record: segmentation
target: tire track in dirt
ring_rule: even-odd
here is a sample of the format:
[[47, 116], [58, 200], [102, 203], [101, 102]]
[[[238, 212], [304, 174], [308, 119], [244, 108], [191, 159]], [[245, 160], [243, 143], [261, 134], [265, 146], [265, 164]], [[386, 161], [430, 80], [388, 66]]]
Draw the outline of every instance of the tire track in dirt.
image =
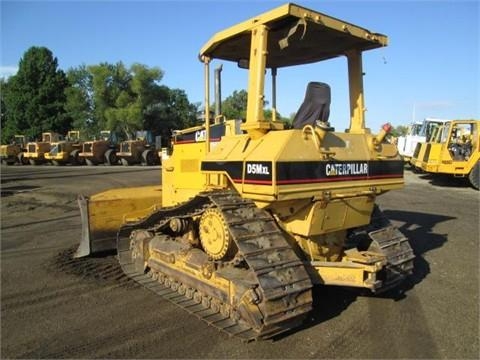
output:
[[30, 256], [43, 253], [48, 253], [53, 251], [57, 251], [64, 248], [64, 246], [50, 246], [46, 247], [31, 248], [11, 249], [6, 250], [2, 248], [1, 257], [3, 260], [7, 260], [15, 258], [20, 257]]
[[[357, 354], [363, 354], [369, 345], [369, 343], [364, 341], [358, 341], [365, 336], [365, 326], [364, 322], [355, 321], [331, 341], [329, 343], [325, 343], [325, 346], [317, 351], [313, 356], [313, 358], [336, 358], [340, 348], [343, 354], [350, 354], [353, 358]], [[328, 327], [328, 324], [324, 325]]]
[[33, 349], [19, 353], [17, 358], [91, 358], [93, 353], [96, 357], [103, 358], [102, 354], [106, 354], [108, 358], [115, 358], [110, 355], [115, 352], [116, 357], [134, 358], [138, 353], [140, 344], [137, 343], [137, 339], [142, 340], [146, 334], [158, 340], [167, 330], [161, 327], [158, 321], [146, 321], [136, 325], [127, 324], [123, 327], [117, 328], [112, 332], [108, 334], [103, 334], [99, 333], [84, 339], [79, 343], [71, 343], [60, 345], [55, 342], [43, 344], [40, 348]]
[[44, 265], [44, 269], [49, 273], [54, 273], [55, 277], [62, 276], [70, 277], [72, 279], [65, 279], [69, 282], [74, 281], [74, 283], [68, 283], [60, 287], [56, 286], [34, 290], [2, 295], [1, 311], [5, 311], [16, 310], [27, 307], [38, 306], [44, 306], [51, 307], [53, 304], [57, 306], [71, 301], [75, 298], [81, 295], [99, 293], [111, 290], [117, 288], [124, 288], [131, 289], [140, 287], [137, 283], [127, 277], [123, 272], [114, 255], [108, 255], [104, 257], [98, 257], [72, 258], [76, 247], [72, 247], [59, 252]]
[[93, 282], [103, 286], [108, 285], [115, 285], [121, 287], [140, 287], [135, 282], [127, 277], [123, 272], [117, 260], [116, 255], [109, 253], [101, 254], [97, 256], [91, 256], [80, 258], [73, 258], [77, 246], [74, 246], [57, 253], [50, 262], [46, 264], [47, 271], [70, 275], [81, 278], [86, 281]]
[[28, 294], [22, 293], [7, 295], [2, 298], [1, 310], [2, 312], [13, 311], [19, 311], [24, 310], [28, 312], [37, 311], [41, 311], [42, 308], [56, 308], [62, 305], [69, 304], [75, 301], [80, 297], [85, 296], [90, 296], [103, 293], [108, 292], [117, 288], [126, 288], [122, 284], [103, 287], [92, 287], [92, 284], [84, 283], [79, 281], [69, 285], [61, 285], [63, 286], [49, 289], [41, 289], [27, 293]]

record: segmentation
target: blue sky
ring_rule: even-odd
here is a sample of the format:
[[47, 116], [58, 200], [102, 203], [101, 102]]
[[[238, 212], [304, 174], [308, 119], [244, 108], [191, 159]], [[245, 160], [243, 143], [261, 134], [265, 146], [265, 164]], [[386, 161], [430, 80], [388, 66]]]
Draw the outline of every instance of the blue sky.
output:
[[[162, 82], [170, 87], [184, 89], [192, 102], [201, 102], [203, 98], [203, 68], [197, 57], [199, 50], [214, 33], [284, 3], [276, 1], [27, 1], [1, 1], [1, 76], [14, 71], [24, 52], [31, 46], [47, 46], [58, 59], [60, 68], [64, 70], [84, 64], [91, 65], [103, 62], [123, 62], [127, 65], [137, 62], [153, 67], [158, 65], [165, 73]], [[299, 4], [386, 35], [390, 38], [388, 47], [364, 53], [364, 79], [367, 126], [376, 131], [385, 122], [400, 125], [428, 117], [447, 118], [480, 118], [479, 62], [480, 42], [480, 3], [476, 1], [298, 1]], [[303, 100], [306, 84], [310, 81], [328, 82], [333, 90], [330, 121], [339, 131], [348, 127], [349, 115], [346, 59], [340, 58], [316, 64], [279, 70], [277, 81], [278, 91], [277, 99], [278, 111], [286, 117], [297, 110]], [[246, 71], [224, 61], [222, 96], [228, 96], [235, 90], [246, 89], [247, 81]], [[267, 98], [270, 92], [267, 85]]]

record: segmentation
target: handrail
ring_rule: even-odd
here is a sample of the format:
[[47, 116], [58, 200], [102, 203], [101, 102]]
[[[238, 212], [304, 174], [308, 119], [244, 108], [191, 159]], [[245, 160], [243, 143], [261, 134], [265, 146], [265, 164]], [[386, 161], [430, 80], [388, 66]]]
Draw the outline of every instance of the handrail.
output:
[[321, 143], [322, 137], [319, 136], [312, 125], [305, 125], [302, 129], [302, 134], [304, 139], [306, 140], [308, 139], [308, 135], [307, 131], [309, 131], [312, 136], [313, 141], [318, 151], [322, 154], [324, 158], [328, 158], [334, 156], [336, 152], [326, 150], [321, 147]]
[[317, 150], [321, 152], [320, 142], [316, 133], [312, 125], [305, 125], [302, 130], [302, 133], [304, 140], [307, 140], [308, 138], [306, 131], [307, 130], [309, 130], [312, 136], [313, 141]]

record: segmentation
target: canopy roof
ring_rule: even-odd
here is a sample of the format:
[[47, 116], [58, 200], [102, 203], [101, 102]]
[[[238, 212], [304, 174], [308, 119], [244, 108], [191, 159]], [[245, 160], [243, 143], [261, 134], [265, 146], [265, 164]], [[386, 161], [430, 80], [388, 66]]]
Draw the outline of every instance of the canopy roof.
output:
[[268, 38], [268, 45], [267, 68], [274, 68], [311, 63], [343, 55], [349, 50], [357, 50], [362, 51], [387, 46], [388, 38], [384, 35], [376, 33], [330, 16], [289, 3], [217, 33], [203, 47], [200, 52], [200, 59], [203, 56], [237, 62], [248, 61], [250, 54], [251, 30], [260, 25], [264, 25], [269, 29]]

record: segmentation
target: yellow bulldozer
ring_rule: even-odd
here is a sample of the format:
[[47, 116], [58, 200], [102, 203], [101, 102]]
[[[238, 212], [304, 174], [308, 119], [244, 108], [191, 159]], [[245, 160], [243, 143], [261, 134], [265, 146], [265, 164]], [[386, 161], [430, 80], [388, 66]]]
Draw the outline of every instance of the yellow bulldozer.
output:
[[50, 151], [45, 154], [45, 159], [50, 162], [54, 165], [64, 165], [68, 163], [75, 165], [81, 165], [85, 164], [84, 159], [79, 156], [79, 155], [82, 150], [83, 143], [80, 139], [80, 131], [76, 130], [73, 130], [68, 132], [64, 140], [52, 142]]
[[23, 156], [26, 149], [26, 139], [24, 135], [14, 135], [14, 136], [10, 144], [5, 144], [0, 146], [0, 158], [1, 162], [7, 165], [12, 165], [17, 163], [20, 164], [27, 164], [28, 162]]
[[41, 141], [32, 142], [28, 142], [26, 147], [26, 151], [24, 154], [24, 159], [28, 160], [31, 165], [36, 165], [41, 164], [47, 162], [45, 155], [51, 150], [52, 142], [57, 142], [63, 139], [63, 136], [57, 133], [53, 132], [43, 132]]
[[[115, 248], [122, 269], [128, 276], [226, 333], [247, 340], [270, 338], [300, 325], [312, 309], [312, 287], [318, 284], [364, 288], [378, 293], [396, 286], [412, 273], [414, 255], [408, 240], [385, 216], [375, 203], [376, 196], [403, 187], [403, 162], [395, 146], [384, 140], [391, 127], [387, 123], [375, 135], [365, 126], [362, 57], [363, 51], [387, 46], [387, 36], [294, 4], [286, 4], [215, 34], [201, 49], [199, 58], [203, 65], [205, 84], [205, 125], [175, 132], [168, 158], [162, 158], [162, 185], [110, 190], [89, 197], [79, 196], [82, 224], [82, 238], [75, 256], [79, 257]], [[329, 122], [330, 86], [315, 80], [308, 84], [304, 100], [295, 116], [292, 130], [276, 119], [276, 76], [286, 67], [319, 62], [337, 57], [346, 57], [350, 92], [350, 126], [346, 132], [335, 132]], [[245, 121], [210, 118], [210, 66], [213, 59], [236, 62], [248, 76], [248, 100]], [[266, 70], [272, 73], [272, 119], [264, 117]]]
[[480, 139], [479, 134], [480, 120], [451, 120], [440, 127], [431, 141], [419, 144], [418, 153], [417, 157], [412, 159], [412, 165], [427, 173], [438, 174], [448, 174], [457, 177], [467, 177], [471, 185], [478, 190], [480, 187]]

